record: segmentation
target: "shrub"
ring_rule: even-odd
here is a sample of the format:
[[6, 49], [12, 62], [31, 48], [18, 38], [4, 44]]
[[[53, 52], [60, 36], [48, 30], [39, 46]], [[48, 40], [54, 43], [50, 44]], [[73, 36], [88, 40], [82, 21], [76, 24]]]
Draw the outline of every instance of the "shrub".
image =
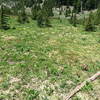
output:
[[6, 30], [8, 30], [10, 28], [8, 22], [8, 17], [6, 13], [6, 7], [3, 5], [1, 5], [1, 9], [0, 20], [0, 28]]
[[33, 89], [30, 89], [27, 91], [28, 95], [26, 100], [32, 100], [36, 99], [39, 95], [39, 92]]

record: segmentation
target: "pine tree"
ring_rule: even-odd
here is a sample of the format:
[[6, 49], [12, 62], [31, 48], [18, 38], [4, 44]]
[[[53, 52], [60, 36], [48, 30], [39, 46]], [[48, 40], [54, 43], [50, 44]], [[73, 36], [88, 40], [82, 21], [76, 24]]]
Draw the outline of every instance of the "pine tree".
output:
[[40, 11], [38, 11], [37, 19], [37, 23], [39, 27], [50, 27], [51, 25], [50, 24], [50, 20], [49, 19], [52, 15], [53, 17], [53, 9], [52, 11], [53, 4], [53, 0], [45, 0]]
[[37, 23], [39, 27], [46, 27], [50, 26], [50, 23], [48, 15], [46, 11], [46, 10], [43, 9], [39, 11], [38, 14], [37, 19]]
[[6, 30], [8, 30], [10, 28], [8, 22], [8, 17], [6, 13], [6, 7], [3, 5], [1, 5], [1, 9], [0, 20], [0, 28]]
[[69, 21], [72, 25], [76, 27], [77, 25], [77, 17], [76, 12], [75, 14], [73, 10], [72, 13], [72, 14], [69, 20]]
[[[86, 9], [89, 10], [97, 8], [96, 7], [96, 0], [88, 0], [84, 3], [86, 3]], [[98, 0], [97, 0], [98, 2], [100, 1]]]
[[37, 4], [35, 3], [32, 8], [31, 10], [32, 14], [32, 19], [35, 20], [36, 20], [38, 15], [38, 11], [41, 9], [40, 4]]
[[77, 12], [78, 14], [81, 10], [81, 0], [77, 0]]
[[18, 22], [22, 24], [26, 23], [30, 23], [29, 22], [28, 18], [25, 12], [21, 11], [22, 12], [19, 12], [18, 18]]
[[37, 19], [37, 23], [40, 28], [41, 26], [42, 28], [43, 24], [44, 21], [43, 16], [41, 9], [38, 13]]
[[30, 22], [29, 21], [27, 15], [25, 11], [25, 9], [24, 5], [25, 7], [24, 2], [23, 0], [20, 1], [22, 5], [22, 7], [19, 13], [18, 14], [18, 22], [22, 23], [22, 24]]
[[54, 15], [53, 12], [53, 10], [52, 9], [54, 5], [53, 0], [45, 0], [43, 4], [43, 9], [45, 9], [49, 17]]
[[79, 13], [81, 10], [81, 1], [79, 0], [74, 0], [74, 7], [73, 12], [75, 13]]
[[71, 13], [71, 11], [70, 7], [67, 7], [65, 14], [65, 17], [69, 17]]
[[94, 18], [93, 13], [91, 11], [88, 18], [86, 21], [85, 30], [88, 31], [95, 31]]
[[76, 28], [77, 24], [77, 18], [76, 13], [74, 13], [72, 21], [73, 21], [73, 26], [75, 26]]
[[95, 23], [96, 25], [100, 24], [100, 4], [99, 4], [96, 14], [95, 19]]

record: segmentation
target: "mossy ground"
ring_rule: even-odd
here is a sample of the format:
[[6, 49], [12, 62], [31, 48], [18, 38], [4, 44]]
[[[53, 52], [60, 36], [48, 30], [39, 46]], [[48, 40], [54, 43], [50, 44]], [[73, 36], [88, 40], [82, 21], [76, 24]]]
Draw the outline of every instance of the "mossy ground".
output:
[[[63, 100], [63, 99], [71, 89], [72, 89], [78, 84], [86, 79], [95, 73], [100, 70], [100, 28], [98, 28], [96, 32], [86, 32], [82, 26], [74, 27], [69, 24], [67, 20], [63, 19], [61, 23], [59, 20], [54, 19], [51, 21], [52, 27], [48, 28], [38, 28], [35, 21], [30, 21], [30, 23], [20, 25], [22, 24], [17, 23], [16, 19], [15, 17], [11, 17], [10, 23], [12, 28], [13, 29], [11, 29], [7, 31], [0, 30], [0, 99], [9, 100]], [[74, 96], [73, 100], [85, 100], [84, 97], [88, 95], [87, 100], [99, 100], [99, 84], [100, 80], [98, 80], [92, 84], [93, 91], [89, 87], [88, 92], [83, 89], [81, 94], [78, 94], [75, 98]], [[95, 95], [91, 94], [94, 90]], [[86, 66], [87, 70], [84, 69], [84, 66]], [[87, 90], [88, 88], [87, 86], [85, 90]]]

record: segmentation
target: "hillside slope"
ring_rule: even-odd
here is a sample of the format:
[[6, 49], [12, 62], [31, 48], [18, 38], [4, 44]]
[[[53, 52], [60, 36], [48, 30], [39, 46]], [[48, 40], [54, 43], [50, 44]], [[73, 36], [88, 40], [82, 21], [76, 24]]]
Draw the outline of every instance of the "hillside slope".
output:
[[[58, 20], [52, 20], [53, 24], [53, 27], [49, 28], [39, 28], [35, 25], [36, 23], [37, 22], [32, 22], [27, 24], [21, 25], [20, 25], [15, 21], [15, 17], [10, 22], [12, 26], [12, 27], [16, 26], [16, 29], [11, 29], [7, 31], [1, 31], [0, 29], [0, 100], [63, 100], [67, 94], [70, 90], [75, 88], [79, 83], [84, 81], [86, 79], [100, 70], [100, 30], [99, 28], [97, 32], [85, 32], [83, 28], [84, 27], [79, 26], [78, 28], [72, 26], [65, 20], [61, 23], [60, 24]], [[91, 84], [89, 84], [85, 87], [76, 96], [71, 99], [74, 100], [99, 100], [100, 88], [100, 81], [99, 79], [97, 80]]]

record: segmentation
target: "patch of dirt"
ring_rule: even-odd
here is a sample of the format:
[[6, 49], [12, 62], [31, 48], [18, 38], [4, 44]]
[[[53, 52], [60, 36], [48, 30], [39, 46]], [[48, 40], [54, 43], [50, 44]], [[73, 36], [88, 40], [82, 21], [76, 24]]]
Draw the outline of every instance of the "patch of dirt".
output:
[[6, 41], [12, 41], [18, 39], [14, 36], [7, 36], [6, 35], [2, 36], [3, 40]]
[[59, 54], [59, 51], [57, 51], [53, 50], [52, 52], [48, 52], [50, 53], [48, 54], [50, 58], [55, 55]]
[[3, 78], [1, 76], [0, 78], [0, 83], [4, 82], [3, 81]]
[[21, 81], [22, 80], [16, 77], [11, 77], [11, 78], [9, 83], [13, 84], [11, 83], [16, 83]]
[[58, 41], [57, 43], [57, 40], [51, 39], [47, 41], [49, 42], [48, 43], [51, 45], [57, 45]]

